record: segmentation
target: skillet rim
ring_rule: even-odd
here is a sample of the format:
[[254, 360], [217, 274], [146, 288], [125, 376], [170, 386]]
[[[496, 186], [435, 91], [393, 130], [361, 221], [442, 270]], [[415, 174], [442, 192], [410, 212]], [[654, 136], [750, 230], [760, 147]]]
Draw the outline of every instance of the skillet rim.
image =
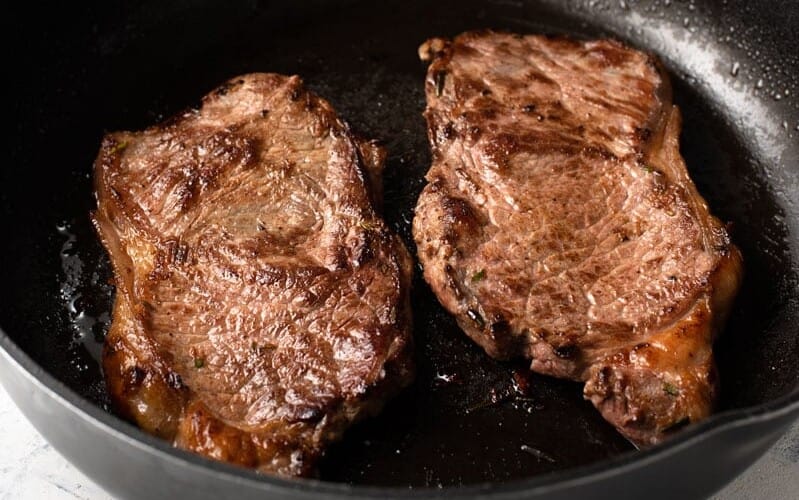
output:
[[723, 411], [687, 428], [661, 444], [643, 450], [631, 451], [587, 465], [577, 466], [529, 478], [498, 482], [478, 483], [440, 489], [419, 487], [413, 488], [353, 485], [312, 479], [291, 479], [259, 474], [252, 470], [213, 460], [173, 446], [162, 440], [148, 434], [132, 424], [104, 410], [80, 395], [39, 365], [0, 328], [0, 358], [4, 358], [10, 367], [29, 379], [38, 391], [93, 427], [161, 460], [171, 461], [184, 468], [198, 469], [201, 474], [210, 474], [228, 483], [243, 482], [253, 488], [278, 493], [282, 491], [308, 495], [321, 494], [339, 498], [385, 498], [387, 494], [394, 498], [418, 498], [446, 496], [452, 498], [468, 498], [477, 494], [499, 496], [521, 492], [538, 493], [561, 488], [574, 484], [618, 475], [664, 458], [683, 449], [696, 446], [713, 435], [733, 428], [777, 419], [795, 413], [794, 418], [799, 417], [799, 384], [790, 392], [770, 401], [753, 406]]

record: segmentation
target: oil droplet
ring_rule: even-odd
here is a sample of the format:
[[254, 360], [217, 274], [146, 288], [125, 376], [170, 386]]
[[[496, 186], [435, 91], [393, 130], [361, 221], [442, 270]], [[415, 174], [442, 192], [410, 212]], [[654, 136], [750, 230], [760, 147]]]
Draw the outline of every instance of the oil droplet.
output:
[[[85, 265], [78, 254], [76, 246], [77, 237], [68, 222], [63, 222], [56, 225], [57, 233], [65, 238], [60, 253], [63, 276], [63, 280], [60, 286], [60, 295], [65, 306], [74, 330], [73, 343], [84, 347], [91, 357], [101, 366], [102, 349], [105, 332], [110, 321], [109, 313], [104, 312], [95, 317], [89, 313], [84, 293], [87, 287], [99, 283], [99, 277], [96, 272], [91, 274], [91, 282], [87, 284]], [[78, 367], [83, 370], [89, 367]]]
[[756, 85], [755, 85], [757, 89], [761, 89], [764, 85], [764, 82], [762, 78], [760, 78], [756, 83]]

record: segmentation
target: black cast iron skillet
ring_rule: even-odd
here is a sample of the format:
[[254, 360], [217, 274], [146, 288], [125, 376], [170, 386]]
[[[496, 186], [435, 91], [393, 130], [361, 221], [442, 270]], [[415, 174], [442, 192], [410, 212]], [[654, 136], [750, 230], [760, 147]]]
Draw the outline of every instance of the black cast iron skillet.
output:
[[[0, 190], [0, 259], [4, 286], [0, 292], [0, 372], [4, 386], [43, 435], [60, 451], [111, 493], [136, 498], [255, 498], [268, 494], [281, 498], [354, 497], [609, 497], [689, 498], [707, 495], [735, 476], [767, 449], [799, 414], [799, 72], [796, 51], [799, 5], [791, 1], [497, 1], [315, 1], [85, 3], [66, 6], [31, 6], [9, 17], [6, 69], [8, 124]], [[416, 46], [428, 37], [487, 27], [525, 32], [567, 33], [580, 37], [612, 36], [659, 54], [672, 74], [675, 99], [685, 114], [682, 147], [690, 172], [715, 213], [730, 223], [733, 237], [745, 255], [746, 277], [729, 326], [715, 346], [723, 385], [719, 413], [658, 447], [637, 452], [613, 431], [581, 397], [580, 385], [526, 374], [523, 363], [493, 362], [463, 336], [417, 274], [414, 293], [417, 382], [375, 418], [352, 429], [320, 465], [320, 480], [291, 481], [262, 476], [176, 450], [110, 414], [97, 359], [111, 304], [108, 263], [86, 218], [93, 205], [89, 170], [104, 130], [139, 129], [192, 104], [221, 81], [247, 71], [298, 73], [362, 134], [384, 140], [390, 152], [386, 173], [386, 220], [411, 244], [408, 225], [430, 160], [422, 117], [424, 67], [416, 58]], [[529, 378], [531, 394], [522, 400], [511, 390], [514, 372]]]

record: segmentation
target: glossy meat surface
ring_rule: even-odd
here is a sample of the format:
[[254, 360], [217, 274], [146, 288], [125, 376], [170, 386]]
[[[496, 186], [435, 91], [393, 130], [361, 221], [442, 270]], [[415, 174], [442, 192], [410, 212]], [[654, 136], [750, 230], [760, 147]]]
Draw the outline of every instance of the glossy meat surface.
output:
[[671, 103], [669, 82], [656, 59], [610, 40], [586, 41], [481, 31], [465, 33], [452, 40], [431, 39], [420, 47], [420, 57], [430, 61], [426, 82], [428, 132], [434, 159], [416, 209], [414, 234], [425, 277], [444, 306], [456, 317], [461, 328], [491, 355], [498, 358], [527, 357], [536, 372], [585, 382], [584, 394], [620, 432], [637, 444], [653, 444], [687, 423], [699, 421], [711, 413], [717, 385], [711, 344], [727, 316], [743, 273], [740, 254], [693, 185], [679, 151], [680, 113]]
[[409, 294], [411, 261], [406, 249], [375, 212], [384, 152], [375, 144], [355, 138], [327, 102], [306, 90], [298, 77], [253, 73], [230, 80], [203, 99], [202, 107], [140, 132], [119, 132], [106, 135], [94, 167], [98, 207], [93, 219], [115, 270], [116, 293], [113, 320], [104, 349], [104, 372], [116, 409], [147, 431], [206, 456], [281, 475], [309, 475], [326, 446], [358, 418], [379, 411], [384, 401], [412, 380]]

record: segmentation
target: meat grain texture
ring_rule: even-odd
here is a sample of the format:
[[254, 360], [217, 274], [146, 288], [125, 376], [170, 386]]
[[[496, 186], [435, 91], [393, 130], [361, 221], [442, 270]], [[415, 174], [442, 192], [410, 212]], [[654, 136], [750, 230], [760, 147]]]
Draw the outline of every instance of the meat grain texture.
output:
[[584, 395], [620, 432], [638, 445], [654, 444], [686, 424], [700, 421], [711, 413], [718, 386], [711, 345], [728, 314], [741, 279], [742, 257], [691, 181], [679, 151], [680, 112], [671, 102], [669, 81], [656, 58], [611, 40], [577, 41], [562, 37], [524, 36], [484, 31], [464, 33], [453, 40], [431, 39], [420, 47], [421, 58], [430, 61], [426, 82], [428, 133], [434, 159], [417, 206], [413, 229], [426, 280], [465, 332], [495, 358], [527, 357], [535, 372], [585, 382]]
[[409, 291], [412, 264], [405, 247], [375, 212], [384, 153], [375, 144], [355, 138], [328, 103], [306, 90], [298, 77], [253, 73], [231, 80], [205, 97], [201, 107], [141, 132], [119, 132], [106, 135], [94, 167], [98, 208], [92, 216], [114, 268], [116, 287], [112, 324], [106, 340], [103, 364], [109, 391], [116, 409], [145, 430], [188, 450], [269, 473], [291, 476], [312, 475], [317, 457], [355, 420], [378, 411], [385, 400], [412, 381]]

